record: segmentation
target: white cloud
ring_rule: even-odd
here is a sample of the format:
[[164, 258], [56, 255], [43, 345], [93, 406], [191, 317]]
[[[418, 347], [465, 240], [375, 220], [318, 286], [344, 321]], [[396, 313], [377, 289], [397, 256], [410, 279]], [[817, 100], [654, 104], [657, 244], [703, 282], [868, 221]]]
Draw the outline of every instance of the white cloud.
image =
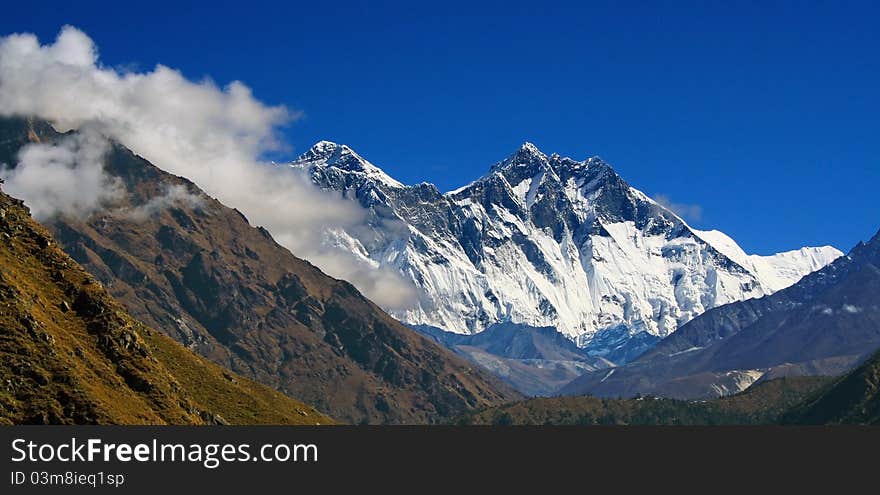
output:
[[844, 304], [842, 307], [843, 311], [851, 314], [855, 314], [860, 312], [863, 311], [859, 307], [852, 305], [848, 304]]
[[651, 197], [658, 203], [688, 221], [695, 222], [701, 221], [703, 217], [703, 210], [701, 206], [696, 204], [691, 204], [679, 203], [672, 201], [670, 197], [664, 194], [657, 194]]
[[119, 180], [108, 176], [103, 167], [104, 157], [109, 147], [108, 141], [91, 127], [86, 126], [77, 134], [63, 138], [58, 143], [50, 144], [31, 143], [19, 151], [17, 167], [0, 169], [0, 176], [5, 182], [6, 192], [25, 201], [31, 209], [33, 216], [39, 220], [47, 220], [61, 214], [82, 219], [124, 194], [124, 188]]
[[115, 212], [116, 213], [130, 218], [136, 221], [143, 221], [162, 210], [174, 206], [183, 206], [195, 209], [200, 208], [203, 204], [201, 197], [188, 191], [185, 185], [177, 184], [166, 188], [162, 195], [151, 198], [145, 203], [130, 209], [122, 210]]
[[297, 255], [312, 260], [331, 275], [351, 281], [369, 297], [386, 308], [406, 307], [414, 300], [415, 290], [396, 273], [363, 268], [348, 252], [324, 246], [320, 239], [328, 228], [356, 228], [364, 222], [366, 212], [355, 203], [320, 190], [287, 169], [273, 166], [259, 159], [268, 151], [279, 149], [278, 127], [299, 115], [281, 106], [269, 106], [254, 98], [249, 88], [237, 80], [222, 88], [208, 80], [195, 83], [186, 79], [180, 72], [161, 65], [148, 72], [125, 72], [100, 65], [96, 46], [86, 34], [67, 25], [52, 44], [42, 45], [33, 34], [10, 35], [0, 40], [0, 115], [40, 116], [53, 122], [60, 131], [92, 125], [167, 172], [186, 177], [228, 206], [241, 210], [251, 221], [268, 229], [279, 242]]

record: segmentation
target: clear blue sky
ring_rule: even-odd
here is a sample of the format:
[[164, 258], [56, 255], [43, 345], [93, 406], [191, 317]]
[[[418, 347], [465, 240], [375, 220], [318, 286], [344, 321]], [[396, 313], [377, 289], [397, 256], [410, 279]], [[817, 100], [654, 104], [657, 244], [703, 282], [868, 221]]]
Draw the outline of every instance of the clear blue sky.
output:
[[694, 225], [726, 231], [749, 252], [767, 253], [809, 245], [831, 244], [845, 250], [880, 229], [880, 54], [880, 2], [608, 2], [588, 6], [466, 2], [414, 5], [367, 2], [359, 4], [307, 2], [281, 6], [258, 2], [214, 1], [187, 8], [155, 1], [142, 6], [92, 2], [10, 2], [3, 6], [0, 33], [31, 31], [50, 42], [64, 23], [80, 27], [97, 42], [105, 65], [136, 64], [146, 70], [160, 63], [182, 70], [191, 79], [209, 76], [221, 84], [242, 79], [262, 101], [302, 110], [306, 117], [285, 130], [295, 154], [322, 138], [346, 143], [405, 183], [432, 181], [445, 191], [471, 181], [528, 139], [545, 151], [581, 158], [597, 154], [609, 161], [633, 185], [651, 195], [663, 194], [676, 203], [699, 205], [703, 216]]

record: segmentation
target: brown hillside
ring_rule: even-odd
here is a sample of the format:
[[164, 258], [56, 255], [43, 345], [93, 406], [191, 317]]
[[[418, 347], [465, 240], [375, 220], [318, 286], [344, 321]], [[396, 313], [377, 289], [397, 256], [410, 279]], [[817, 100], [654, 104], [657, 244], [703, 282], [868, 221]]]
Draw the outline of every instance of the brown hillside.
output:
[[49, 233], [32, 219], [21, 202], [0, 192], [0, 423], [226, 424], [325, 424], [332, 421], [315, 410], [276, 391], [226, 371], [191, 352], [169, 338], [133, 319], [86, 271], [60, 249]]

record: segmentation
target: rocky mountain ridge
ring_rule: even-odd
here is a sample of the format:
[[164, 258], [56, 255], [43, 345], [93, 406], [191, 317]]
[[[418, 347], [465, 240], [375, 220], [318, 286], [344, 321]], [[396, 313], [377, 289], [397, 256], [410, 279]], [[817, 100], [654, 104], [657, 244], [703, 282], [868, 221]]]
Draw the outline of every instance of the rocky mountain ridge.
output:
[[397, 272], [419, 290], [418, 301], [406, 308], [388, 308], [391, 314], [407, 324], [433, 327], [456, 333], [471, 334], [503, 322], [555, 328], [600, 358], [642, 332], [662, 338], [708, 309], [731, 302], [760, 297], [796, 282], [800, 277], [829, 263], [842, 253], [831, 247], [807, 248], [772, 256], [748, 256], [728, 237], [719, 232], [694, 230], [683, 219], [631, 186], [609, 164], [597, 157], [581, 161], [545, 154], [528, 142], [506, 159], [493, 165], [485, 176], [457, 190], [444, 193], [428, 182], [406, 187], [345, 145], [322, 141], [289, 165], [324, 189], [336, 191], [367, 209], [369, 228], [331, 233], [333, 246], [345, 248], [366, 264]]

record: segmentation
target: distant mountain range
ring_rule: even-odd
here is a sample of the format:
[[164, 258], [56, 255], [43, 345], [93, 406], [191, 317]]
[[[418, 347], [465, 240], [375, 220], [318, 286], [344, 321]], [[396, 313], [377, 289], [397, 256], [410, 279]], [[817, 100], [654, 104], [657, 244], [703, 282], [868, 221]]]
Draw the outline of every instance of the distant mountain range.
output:
[[[826, 265], [843, 254], [831, 247], [807, 248], [771, 256], [749, 256], [722, 232], [692, 229], [679, 216], [626, 183], [609, 164], [597, 157], [582, 161], [545, 154], [528, 142], [503, 161], [496, 163], [485, 176], [455, 191], [441, 193], [433, 184], [403, 185], [344, 145], [323, 141], [290, 164], [323, 189], [337, 191], [368, 210], [369, 229], [334, 232], [333, 244], [347, 249], [366, 263], [394, 271], [409, 279], [419, 292], [418, 301], [406, 309], [390, 308], [391, 314], [406, 324], [471, 335], [505, 322], [541, 327], [552, 327], [587, 350], [588, 356], [608, 358], [617, 349], [630, 347], [625, 341], [644, 333], [634, 345], [642, 352], [646, 343], [673, 333], [677, 328], [709, 309], [732, 302], [764, 296], [791, 285], [806, 274]], [[639, 353], [618, 353], [619, 365]]]
[[429, 336], [458, 354], [487, 369], [527, 396], [543, 396], [552, 395], [560, 388], [585, 372], [614, 366], [613, 362], [601, 357], [592, 357], [583, 349], [579, 348], [570, 340], [551, 327], [541, 328], [509, 323], [496, 324], [477, 334], [457, 334], [426, 326], [414, 327], [419, 332]]
[[[64, 249], [98, 279], [137, 318], [220, 365], [300, 399], [339, 420], [351, 423], [429, 423], [441, 421], [470, 409], [504, 402], [520, 396], [493, 376], [397, 322], [363, 296], [349, 283], [331, 278], [276, 243], [265, 229], [253, 227], [241, 213], [225, 206], [201, 191], [195, 184], [164, 172], [116, 143], [105, 157], [104, 172], [120, 180], [127, 193], [112, 205], [84, 221], [62, 215], [46, 223]], [[0, 119], [0, 162], [13, 164], [19, 147], [36, 140], [48, 145], [62, 138], [47, 122]], [[157, 197], [168, 199], [154, 209]]]
[[708, 400], [691, 401], [656, 397], [641, 397], [626, 399], [589, 396], [563, 396], [531, 399], [469, 412], [456, 419], [456, 424], [504, 425], [707, 425], [785, 424], [789, 425], [848, 424], [880, 425], [880, 351], [853, 371], [835, 379], [819, 376], [793, 376], [763, 380], [734, 395]]
[[561, 393], [569, 395], [587, 394], [608, 397], [627, 397], [641, 394], [694, 399], [737, 393], [759, 380], [792, 375], [837, 375], [848, 371], [880, 347], [880, 232], [867, 243], [860, 243], [846, 255], [788, 288], [769, 296], [725, 305], [709, 311], [690, 322], [630, 364], [602, 373], [588, 372], [562, 389]]

